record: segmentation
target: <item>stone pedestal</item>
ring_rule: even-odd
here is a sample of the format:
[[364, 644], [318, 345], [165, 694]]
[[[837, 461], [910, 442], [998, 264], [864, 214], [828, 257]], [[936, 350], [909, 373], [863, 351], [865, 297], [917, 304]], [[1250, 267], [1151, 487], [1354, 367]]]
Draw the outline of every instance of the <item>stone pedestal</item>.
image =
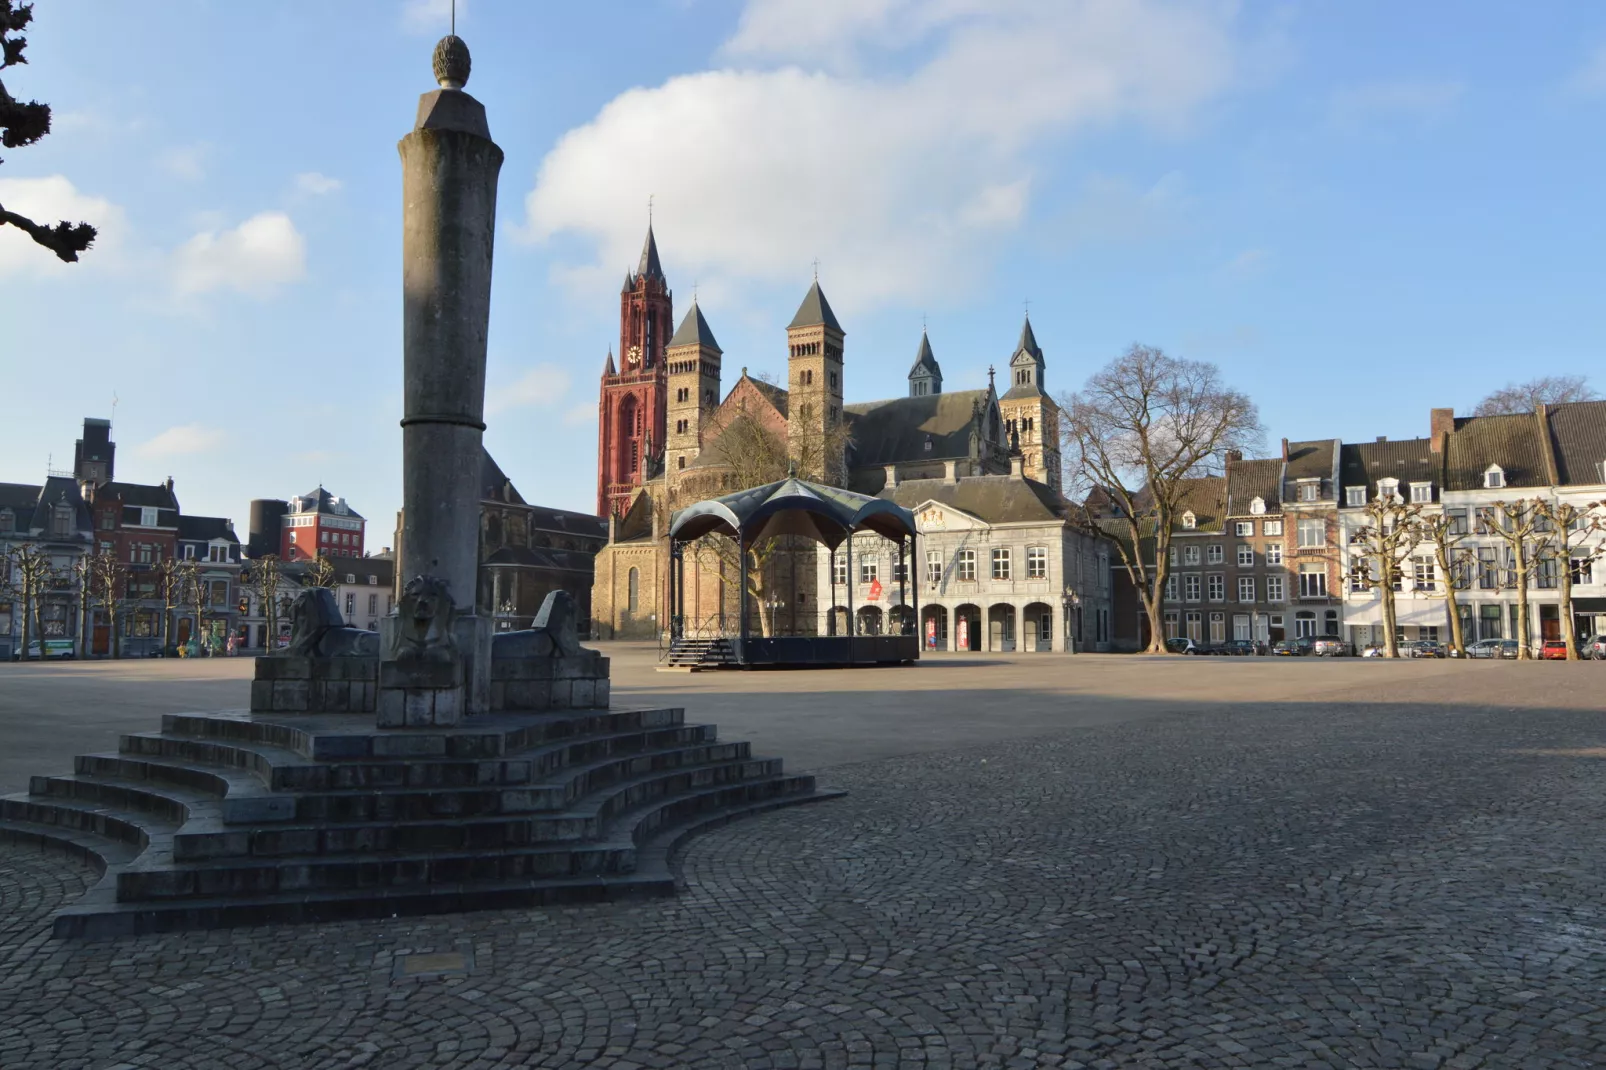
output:
[[342, 712], [365, 713], [374, 711], [379, 677], [379, 660], [371, 657], [321, 657], [274, 655], [257, 658], [251, 689], [251, 708], [253, 712], [297, 713], [302, 712]]
[[451, 727], [459, 724], [465, 712], [466, 700], [465, 676], [462, 662], [421, 663], [405, 665], [385, 661], [379, 665], [379, 685], [377, 695], [377, 726], [383, 728]]

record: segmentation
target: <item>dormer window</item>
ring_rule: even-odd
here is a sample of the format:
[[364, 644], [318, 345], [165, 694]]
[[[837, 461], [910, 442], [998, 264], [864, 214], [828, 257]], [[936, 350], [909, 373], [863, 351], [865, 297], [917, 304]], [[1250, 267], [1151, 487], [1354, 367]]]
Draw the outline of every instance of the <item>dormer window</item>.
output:
[[1350, 486], [1345, 488], [1346, 500], [1345, 504], [1349, 507], [1359, 507], [1365, 505], [1366, 488], [1363, 486]]
[[1505, 487], [1505, 478], [1503, 470], [1498, 464], [1488, 466], [1484, 473], [1484, 489], [1500, 489]]
[[1428, 504], [1432, 502], [1432, 484], [1427, 482], [1414, 482], [1410, 484], [1411, 502], [1415, 504]]
[[1251, 500], [1249, 510], [1252, 515], [1263, 515], [1266, 510], [1266, 505], [1264, 499], [1257, 496]]
[[1389, 502], [1397, 502], [1401, 501], [1398, 489], [1398, 479], [1389, 478], [1378, 481], [1378, 500]]
[[1318, 498], [1320, 488], [1317, 480], [1302, 481], [1298, 488], [1298, 499], [1303, 502], [1316, 502]]
[[1181, 518], [1182, 526], [1185, 530], [1195, 530], [1197, 522], [1196, 515], [1190, 510], [1183, 513]]

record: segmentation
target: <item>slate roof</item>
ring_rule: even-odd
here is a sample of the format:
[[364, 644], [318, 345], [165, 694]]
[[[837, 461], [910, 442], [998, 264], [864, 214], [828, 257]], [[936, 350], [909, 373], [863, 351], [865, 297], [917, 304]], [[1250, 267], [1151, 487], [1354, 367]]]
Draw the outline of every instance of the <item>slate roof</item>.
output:
[[650, 278], [664, 279], [664, 275], [661, 265], [653, 231], [650, 223], [637, 271], [637, 277], [644, 276]]
[[822, 324], [838, 332], [842, 332], [842, 328], [837, 320], [816, 278], [789, 325], [788, 329]]
[[611, 377], [617, 374], [613, 356], [610, 348], [607, 355], [603, 372], [603, 377]]
[[511, 504], [522, 505], [526, 504], [516, 487], [512, 488], [510, 498], [504, 498], [504, 489], [510, 486], [511, 482], [488, 451], [482, 447], [479, 496], [481, 500], [507, 501]]
[[1249, 516], [1251, 501], [1258, 496], [1263, 500], [1267, 513], [1278, 513], [1281, 508], [1281, 484], [1282, 462], [1279, 458], [1234, 461], [1229, 464], [1227, 475], [1227, 516]]
[[1038, 345], [1028, 315], [1024, 319], [1022, 329], [1015, 353], [1025, 352], [1035, 358], [1041, 359], [1043, 355], [1042, 351]]
[[339, 582], [345, 582], [344, 576], [355, 575], [359, 584], [367, 584], [367, 577], [372, 576], [377, 578], [377, 586], [390, 586], [394, 579], [396, 563], [393, 557], [368, 556], [362, 557], [336, 556], [328, 559]]
[[[523, 508], [534, 528], [587, 537], [605, 539], [607, 532], [607, 519], [590, 514], [557, 509], [530, 504], [522, 496], [486, 449], [482, 447], [481, 482], [481, 501], [505, 502]], [[503, 498], [503, 487], [511, 487], [511, 498]]]
[[590, 574], [594, 574], [594, 563], [591, 554], [545, 548], [534, 548], [507, 546], [499, 549], [486, 558], [485, 564], [490, 566], [521, 567]]
[[333, 504], [334, 497], [321, 485], [305, 494], [293, 497], [290, 501], [292, 511], [307, 513], [314, 511], [334, 515], [340, 515], [360, 520], [365, 518], [350, 506], [349, 501], [345, 502], [345, 513], [336, 514]]
[[941, 372], [930, 345], [927, 333], [923, 330], [920, 344], [915, 361], [910, 370], [908, 377], [915, 378], [923, 374], [929, 374], [940, 378]]
[[1051, 487], [1034, 480], [1005, 475], [965, 477], [952, 484], [940, 479], [919, 479], [902, 481], [895, 487], [885, 487], [879, 495], [912, 510], [929, 500], [953, 508], [991, 524], [1030, 522], [1056, 523], [1066, 516], [1066, 504]]
[[16, 528], [19, 532], [26, 531], [29, 527], [42, 490], [42, 486], [10, 483], [0, 483], [0, 508], [11, 509], [16, 521]]
[[[844, 410], [852, 437], [852, 463], [856, 466], [877, 466], [899, 463], [968, 457], [975, 404], [987, 402], [989, 391], [984, 389], [899, 398], [845, 405]], [[924, 448], [928, 436], [932, 442], [931, 451]]]
[[1601, 470], [1606, 461], [1606, 400], [1560, 404], [1548, 409], [1549, 425], [1559, 477], [1563, 485], [1576, 485], [1606, 483], [1606, 473]]
[[748, 382], [762, 395], [770, 402], [783, 417], [788, 415], [789, 394], [786, 389], [761, 380], [748, 377]]
[[685, 345], [704, 345], [718, 352], [722, 352], [715, 339], [710, 328], [694, 298], [690, 309], [668, 344], [668, 349]]
[[1286, 478], [1290, 480], [1315, 477], [1326, 478], [1332, 476], [1334, 439], [1289, 442]]
[[148, 485], [117, 482], [109, 482], [98, 493], [109, 493], [120, 499], [124, 506], [154, 507], [164, 509], [178, 510], [179, 506], [176, 497], [166, 484]]
[[1441, 457], [1432, 451], [1432, 439], [1418, 438], [1364, 443], [1343, 444], [1340, 455], [1340, 480], [1343, 487], [1362, 486], [1368, 488], [1367, 498], [1375, 496], [1377, 483], [1384, 478], [1394, 478], [1400, 481], [1402, 495], [1406, 494], [1404, 488], [1413, 482], [1432, 482], [1437, 489], [1443, 483], [1440, 468]]
[[1195, 516], [1195, 527], [1191, 532], [1208, 533], [1218, 533], [1224, 530], [1224, 516], [1226, 508], [1226, 477], [1211, 476], [1188, 479], [1181, 481], [1179, 499], [1174, 512], [1173, 533], [1190, 532], [1182, 526], [1182, 515], [1191, 510]]
[[182, 515], [178, 519], [178, 538], [182, 540], [199, 541], [208, 541], [219, 539], [238, 545], [239, 541], [230, 520], [226, 518]]
[[1445, 456], [1445, 488], [1451, 490], [1483, 489], [1485, 472], [1491, 464], [1498, 464], [1504, 472], [1506, 487], [1532, 487], [1549, 485], [1540, 420], [1536, 412], [1455, 419], [1455, 431], [1449, 435]]

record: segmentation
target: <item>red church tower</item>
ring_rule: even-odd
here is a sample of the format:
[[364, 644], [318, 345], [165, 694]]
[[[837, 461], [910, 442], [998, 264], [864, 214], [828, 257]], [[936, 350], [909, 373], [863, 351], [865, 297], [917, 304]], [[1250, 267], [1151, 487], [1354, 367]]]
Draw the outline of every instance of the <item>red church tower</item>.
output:
[[602, 375], [599, 407], [598, 516], [625, 512], [635, 490], [662, 461], [667, 425], [667, 373], [664, 350], [674, 330], [672, 296], [662, 270], [652, 229], [650, 224], [637, 272], [627, 273], [621, 293], [619, 364], [617, 370], [610, 352]]

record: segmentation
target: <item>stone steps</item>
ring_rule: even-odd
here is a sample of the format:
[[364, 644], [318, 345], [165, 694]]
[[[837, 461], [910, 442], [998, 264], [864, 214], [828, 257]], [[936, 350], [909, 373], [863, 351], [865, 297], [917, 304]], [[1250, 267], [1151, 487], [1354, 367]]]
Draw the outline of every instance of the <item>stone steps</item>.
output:
[[433, 912], [672, 892], [668, 853], [686, 832], [740, 814], [824, 797], [810, 777], [784, 774], [779, 760], [753, 758], [747, 743], [720, 742], [712, 725], [685, 725], [683, 710], [665, 709], [486, 715], [454, 728], [379, 730], [350, 715], [276, 714], [172, 715], [160, 731], [123, 736], [120, 753], [79, 756], [72, 775], [34, 777], [29, 795], [0, 798], [0, 839], [63, 846], [103, 867], [101, 882], [55, 921], [57, 935], [94, 936], [216, 925]]

